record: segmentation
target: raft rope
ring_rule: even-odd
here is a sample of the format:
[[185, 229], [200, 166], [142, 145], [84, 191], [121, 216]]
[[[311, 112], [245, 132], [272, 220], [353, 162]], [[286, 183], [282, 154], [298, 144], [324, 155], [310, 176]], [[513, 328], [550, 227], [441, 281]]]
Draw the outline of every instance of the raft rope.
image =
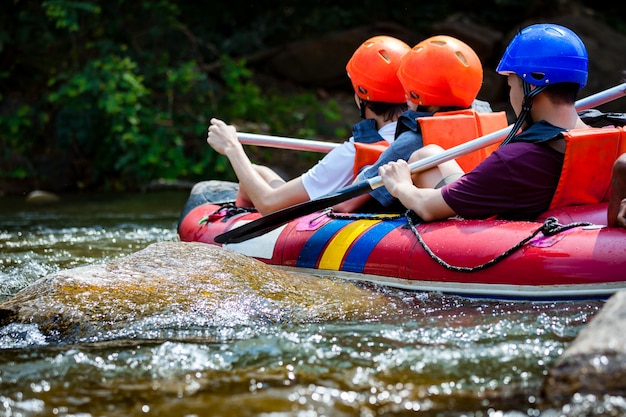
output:
[[533, 238], [540, 232], [545, 236], [552, 236], [567, 230], [577, 227], [591, 226], [594, 223], [584, 222], [575, 222], [565, 225], [561, 225], [555, 217], [548, 217], [541, 226], [524, 239], [501, 254], [483, 264], [471, 267], [465, 267], [450, 265], [433, 252], [424, 241], [416, 227], [413, 218], [419, 219], [418, 226], [423, 221], [411, 210], [407, 210], [406, 215], [408, 225], [422, 247], [429, 255], [433, 259], [442, 266], [450, 270], [461, 272], [473, 272], [485, 269], [494, 265], [512, 254], [523, 246]]
[[334, 219], [362, 220], [396, 220], [405, 216], [405, 214], [398, 214], [394, 213], [386, 214], [379, 214], [357, 213], [345, 213], [339, 214], [335, 212], [330, 209], [326, 209], [322, 214]]
[[208, 215], [203, 216], [198, 222], [199, 225], [207, 224], [208, 223], [219, 219], [223, 222], [225, 222], [232, 217], [238, 214], [257, 212], [255, 208], [244, 207], [240, 207], [236, 206], [232, 201], [227, 203], [222, 203], [215, 211]]

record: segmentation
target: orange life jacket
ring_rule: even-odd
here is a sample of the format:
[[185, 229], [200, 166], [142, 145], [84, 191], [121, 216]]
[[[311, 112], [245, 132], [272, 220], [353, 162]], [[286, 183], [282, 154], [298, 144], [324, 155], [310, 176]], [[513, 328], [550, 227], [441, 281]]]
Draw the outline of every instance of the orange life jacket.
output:
[[[483, 113], [469, 109], [439, 113], [435, 113], [432, 117], [422, 117], [417, 119], [420, 125], [424, 144], [437, 144], [444, 149], [448, 149], [507, 127], [508, 123], [505, 112]], [[466, 173], [471, 170], [494, 151], [500, 145], [497, 143], [456, 158], [457, 162]]]
[[[483, 113], [468, 109], [464, 110], [436, 113], [432, 116], [418, 118], [424, 145], [435, 144], [447, 149], [507, 127], [508, 123], [505, 112]], [[363, 167], [374, 164], [380, 155], [390, 144], [385, 141], [374, 143], [355, 143], [356, 152], [354, 170], [356, 176]], [[456, 158], [456, 160], [465, 172], [470, 171], [496, 149], [500, 145], [497, 143]]]
[[574, 129], [563, 133], [566, 143], [563, 166], [555, 194], [550, 205], [550, 209], [564, 206], [599, 203], [608, 200], [613, 164], [619, 155], [626, 151], [626, 133], [623, 127], [607, 127], [603, 128]]
[[354, 159], [354, 177], [357, 176], [361, 169], [376, 162], [379, 156], [390, 144], [381, 135], [378, 130], [374, 119], [364, 119], [353, 126], [353, 138], [356, 151]]
[[374, 143], [368, 143], [354, 142], [356, 151], [354, 163], [354, 174], [355, 178], [362, 169], [367, 166], [372, 165], [377, 161], [380, 155], [390, 144], [385, 140]]

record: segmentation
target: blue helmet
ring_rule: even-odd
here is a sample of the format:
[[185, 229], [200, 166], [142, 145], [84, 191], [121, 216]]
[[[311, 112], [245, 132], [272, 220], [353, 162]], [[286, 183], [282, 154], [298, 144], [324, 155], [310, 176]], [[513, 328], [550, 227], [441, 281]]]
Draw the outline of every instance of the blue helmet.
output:
[[586, 85], [588, 73], [588, 57], [586, 49], [581, 39], [572, 31], [565, 27], [554, 24], [535, 24], [522, 29], [513, 39], [504, 52], [496, 71], [501, 74], [515, 73], [523, 80], [535, 86], [545, 86], [556, 83], [567, 82], [579, 83], [581, 89]]

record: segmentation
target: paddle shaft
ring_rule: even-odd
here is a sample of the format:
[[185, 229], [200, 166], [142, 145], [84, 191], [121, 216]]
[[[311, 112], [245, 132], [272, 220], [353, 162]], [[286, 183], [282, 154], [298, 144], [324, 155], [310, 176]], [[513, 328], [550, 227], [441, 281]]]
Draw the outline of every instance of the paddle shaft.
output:
[[293, 150], [317, 152], [322, 153], [327, 153], [341, 145], [338, 143], [327, 142], [304, 139], [298, 139], [285, 137], [248, 133], [238, 132], [237, 137], [242, 144]]
[[[215, 243], [238, 243], [266, 233], [296, 218], [327, 208], [365, 193], [383, 185], [382, 178], [379, 176], [341, 189], [333, 193], [270, 213], [251, 222], [230, 230], [215, 237]], [[412, 173], [430, 169], [442, 163], [498, 142], [504, 138], [512, 128], [511, 125], [503, 129], [453, 147], [439, 154], [415, 162], [408, 165]], [[616, 86], [575, 102], [578, 111], [586, 110], [609, 102], [626, 95], [626, 83]]]

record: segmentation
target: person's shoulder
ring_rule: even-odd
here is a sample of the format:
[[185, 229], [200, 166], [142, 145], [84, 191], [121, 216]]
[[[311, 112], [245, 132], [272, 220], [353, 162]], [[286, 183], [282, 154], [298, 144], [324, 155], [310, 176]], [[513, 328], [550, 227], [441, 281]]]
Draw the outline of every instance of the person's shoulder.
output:
[[558, 138], [562, 136], [562, 133], [567, 129], [555, 126], [543, 120], [533, 124], [525, 130], [514, 137], [514, 142], [531, 142], [535, 143], [542, 142]]
[[392, 144], [393, 151], [405, 157], [409, 157], [415, 151], [423, 146], [423, 140], [421, 132], [417, 132], [410, 130], [408, 130], [403, 132], [397, 136]]
[[519, 165], [524, 165], [528, 164], [533, 165], [541, 161], [562, 161], [563, 153], [548, 145], [548, 141], [531, 142], [527, 141], [522, 141], [518, 142], [511, 142], [495, 150], [492, 154], [500, 163]]
[[394, 138], [397, 127], [397, 121], [393, 121], [388, 123], [381, 127], [378, 131], [381, 136], [386, 140], [389, 142], [392, 142]]
[[511, 142], [507, 144], [496, 149], [493, 154], [497, 155], [502, 159], [506, 159], [514, 157], [526, 153], [531, 150], [536, 148], [535, 144], [531, 142], [519, 141], [521, 142]]
[[418, 118], [423, 117], [427, 117], [432, 116], [432, 113], [419, 112], [414, 110], [409, 109], [404, 112], [399, 116], [398, 121], [396, 126], [395, 137], [397, 138], [403, 133], [407, 131], [412, 131], [416, 132], [419, 131], [419, 124], [417, 121]]

